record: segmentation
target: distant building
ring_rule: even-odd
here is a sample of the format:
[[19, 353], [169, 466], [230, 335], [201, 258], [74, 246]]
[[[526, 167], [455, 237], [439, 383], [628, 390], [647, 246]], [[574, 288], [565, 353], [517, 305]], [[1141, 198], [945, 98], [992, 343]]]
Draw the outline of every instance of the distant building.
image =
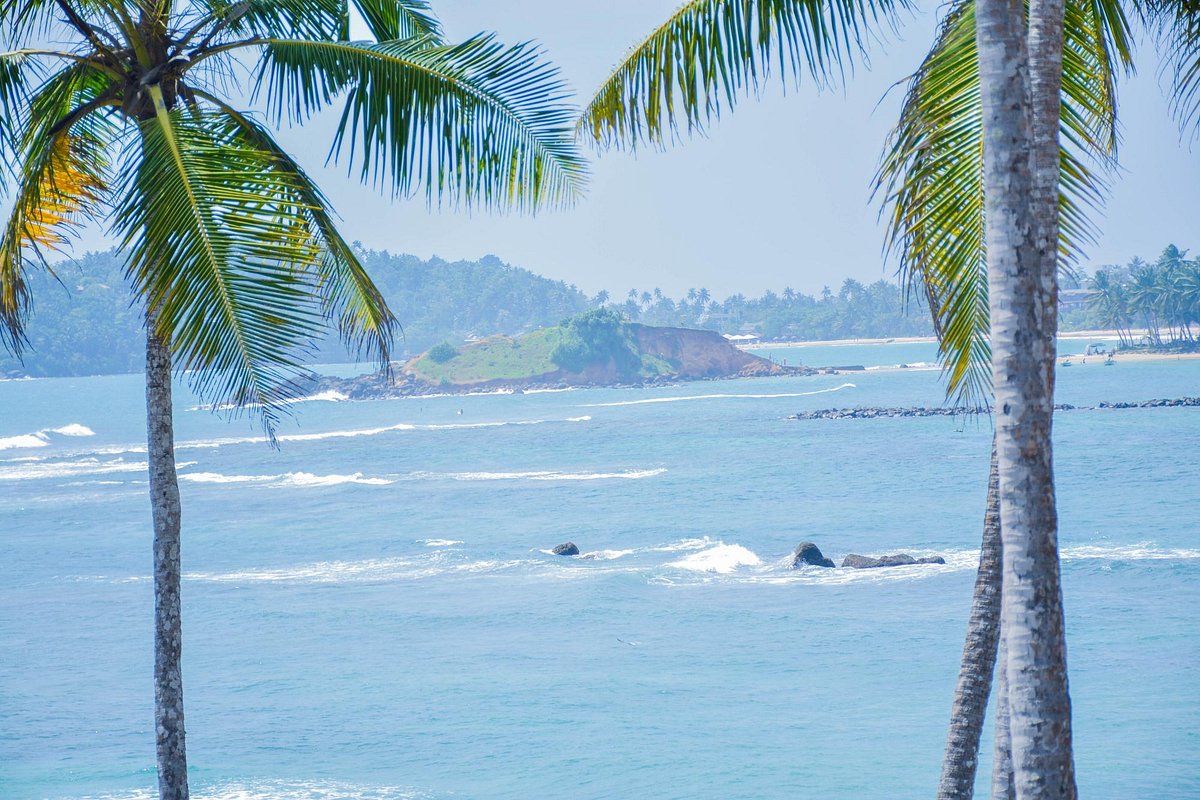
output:
[[1059, 291], [1059, 308], [1061, 313], [1085, 308], [1089, 300], [1096, 292], [1095, 290], [1085, 289], [1068, 289]]
[[724, 337], [732, 343], [736, 345], [746, 345], [758, 343], [761, 338], [757, 335], [753, 334], [724, 334]]

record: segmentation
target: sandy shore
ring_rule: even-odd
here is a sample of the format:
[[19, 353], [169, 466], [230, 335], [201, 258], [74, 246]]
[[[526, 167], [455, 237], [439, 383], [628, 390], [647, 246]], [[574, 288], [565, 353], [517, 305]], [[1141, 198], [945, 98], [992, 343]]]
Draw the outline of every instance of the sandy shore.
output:
[[[742, 349], [762, 350], [822, 346], [876, 345], [898, 343], [934, 343], [938, 340], [933, 336], [913, 337], [868, 338], [854, 339], [826, 340], [783, 342], [767, 342], [748, 345], [737, 345]], [[1114, 340], [1118, 338], [1118, 332], [1114, 330], [1086, 330], [1084, 331], [1070, 331], [1060, 333], [1058, 338], [1064, 340]], [[1147, 334], [1145, 330], [1133, 330], [1134, 338]]]
[[[771, 350], [804, 348], [822, 346], [835, 347], [842, 346], [917, 343], [936, 343], [936, 337], [904, 337], [785, 342], [773, 342], [738, 346], [744, 350]], [[1200, 353], [1164, 353], [1120, 352], [1115, 357], [1116, 364], [1149, 361], [1195, 360], [1200, 358]], [[1059, 340], [1076, 341], [1110, 341], [1118, 339], [1118, 332], [1111, 330], [1066, 331], [1059, 336]], [[1065, 358], [1070, 358], [1071, 366], [1102, 366], [1105, 362], [1105, 355], [1086, 356], [1073, 354], [1068, 356], [1060, 356], [1060, 363]], [[902, 369], [897, 367], [873, 367], [871, 371], [885, 370], [889, 371]], [[1134, 330], [1134, 338], [1145, 335], [1145, 331]], [[937, 367], [920, 366], [914, 369], [928, 369]]]

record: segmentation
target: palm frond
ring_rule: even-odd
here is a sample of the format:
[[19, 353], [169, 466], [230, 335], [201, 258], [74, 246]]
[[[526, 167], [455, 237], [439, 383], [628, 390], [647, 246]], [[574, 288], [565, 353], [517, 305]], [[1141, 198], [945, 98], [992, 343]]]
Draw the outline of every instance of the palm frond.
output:
[[273, 113], [301, 122], [344, 95], [344, 108], [333, 148], [335, 158], [348, 146], [350, 163], [359, 162], [363, 179], [390, 186], [395, 194], [408, 194], [423, 183], [430, 201], [478, 202], [486, 207], [527, 209], [572, 203], [579, 195], [586, 181], [586, 164], [575, 147], [569, 126], [574, 112], [564, 101], [565, 88], [552, 67], [528, 43], [506, 48], [487, 35], [453, 46], [438, 46], [422, 38], [380, 43], [271, 40], [266, 45], [259, 84]]
[[9, 217], [0, 236], [0, 343], [19, 357], [24, 343], [24, 326], [32, 305], [25, 278], [30, 267], [47, 264], [42, 251], [64, 249], [81, 218], [95, 218], [107, 203], [109, 176], [109, 150], [118, 130], [106, 117], [90, 109], [90, 103], [100, 97], [105, 85], [85, 70], [71, 67], [51, 77], [27, 99], [28, 103], [19, 118], [25, 125], [16, 143], [21, 178], [13, 194]]
[[428, 0], [354, 0], [354, 5], [366, 22], [374, 39], [378, 41], [393, 41], [406, 39], [419, 38], [438, 44], [444, 43], [441, 25], [433, 14]]
[[230, 119], [198, 110], [166, 110], [159, 88], [152, 86], [158, 114], [141, 123], [139, 144], [129, 156], [135, 167], [127, 171], [114, 225], [129, 252], [129, 272], [137, 293], [144, 298], [174, 354], [177, 368], [189, 373], [198, 391], [215, 402], [258, 410], [268, 432], [273, 431], [286, 401], [296, 396], [302, 356], [324, 325], [321, 307], [310, 277], [325, 253], [320, 243], [311, 237], [310, 209], [301, 200], [303, 187], [273, 154], [254, 147]]
[[1200, 134], [1200, 2], [1196, 0], [1146, 0], [1140, 4], [1145, 22], [1155, 35], [1163, 61], [1162, 70], [1169, 75], [1170, 105], [1172, 113], [1185, 131], [1190, 129], [1193, 137]]
[[786, 87], [806, 73], [820, 86], [830, 83], [858, 58], [865, 58], [869, 39], [895, 27], [899, 12], [912, 8], [911, 0], [689, 0], [624, 58], [594, 96], [578, 121], [578, 131], [587, 133], [600, 148], [646, 145], [661, 146], [682, 127], [689, 133], [698, 130], [735, 104], [741, 95], [756, 93], [774, 69]]
[[230, 38], [243, 39], [256, 36], [335, 39], [346, 24], [347, 0], [241, 0], [235, 3], [224, 0], [198, 0], [198, 4], [213, 21], [208, 30], [209, 43], [224, 41]]
[[[948, 395], [971, 406], [988, 402], [991, 395], [988, 294], [984, 234], [982, 124], [973, 1], [964, 0], [947, 12], [934, 46], [917, 73], [910, 78], [899, 122], [889, 137], [875, 185], [887, 208], [888, 248], [898, 259], [901, 276], [910, 292], [918, 292], [928, 301], [938, 336]], [[1114, 164], [1117, 146], [1115, 71], [1131, 64], [1127, 23], [1119, 7], [1092, 0], [1068, 0], [1065, 11], [1060, 196], [1060, 263], [1068, 269], [1097, 235], [1090, 213], [1103, 203], [1107, 187], [1105, 171]]]
[[290, 184], [295, 195], [294, 202], [305, 210], [312, 238], [319, 242], [324, 252], [314, 271], [314, 281], [326, 319], [335, 325], [344, 342], [357, 353], [386, 365], [398, 323], [355, 253], [338, 232], [326, 198], [304, 171], [277, 143], [261, 125], [218, 99], [201, 93], [202, 97], [212, 103], [237, 129], [237, 134], [250, 147], [270, 156], [279, 170], [292, 175]]

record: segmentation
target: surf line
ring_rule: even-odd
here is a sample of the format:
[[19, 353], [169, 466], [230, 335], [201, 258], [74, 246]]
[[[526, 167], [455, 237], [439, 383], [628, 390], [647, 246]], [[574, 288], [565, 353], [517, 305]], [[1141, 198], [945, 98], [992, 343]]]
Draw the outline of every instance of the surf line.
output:
[[852, 383], [845, 383], [840, 386], [805, 392], [791, 393], [757, 394], [743, 394], [739, 393], [691, 395], [672, 397], [661, 397], [636, 400], [601, 403], [585, 404], [579, 407], [613, 407], [701, 400], [720, 399], [756, 399], [789, 398], [811, 396], [835, 392], [849, 388], [858, 388]]

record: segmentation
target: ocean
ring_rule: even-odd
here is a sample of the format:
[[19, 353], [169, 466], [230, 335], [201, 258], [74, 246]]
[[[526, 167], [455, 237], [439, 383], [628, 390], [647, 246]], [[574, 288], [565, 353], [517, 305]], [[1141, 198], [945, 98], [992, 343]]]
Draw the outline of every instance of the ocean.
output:
[[[184, 668], [191, 784], [202, 800], [462, 798], [921, 798], [934, 793], [977, 563], [991, 432], [988, 419], [787, 420], [789, 413], [830, 407], [939, 405], [944, 395], [931, 344], [769, 350], [790, 362], [917, 366], [805, 377], [702, 382], [666, 387], [344, 402], [329, 394], [294, 406], [273, 451], [252, 419], [230, 419], [177, 389], [177, 439], [184, 507]], [[121, 376], [0, 382], [0, 798], [154, 798], [150, 555], [141, 377]], [[1200, 797], [1200, 637], [1199, 408], [1069, 411], [1055, 417], [1056, 465], [1078, 780], [1089, 800]], [[1107, 368], [1090, 359], [1058, 376], [1058, 401], [1076, 405], [1200, 395], [1200, 361], [1130, 362]], [[947, 564], [864, 571], [787, 568], [788, 555], [806, 539], [838, 562], [848, 553], [943, 555]], [[569, 539], [586, 557], [564, 559], [548, 552]], [[990, 765], [990, 719], [979, 783]]]

